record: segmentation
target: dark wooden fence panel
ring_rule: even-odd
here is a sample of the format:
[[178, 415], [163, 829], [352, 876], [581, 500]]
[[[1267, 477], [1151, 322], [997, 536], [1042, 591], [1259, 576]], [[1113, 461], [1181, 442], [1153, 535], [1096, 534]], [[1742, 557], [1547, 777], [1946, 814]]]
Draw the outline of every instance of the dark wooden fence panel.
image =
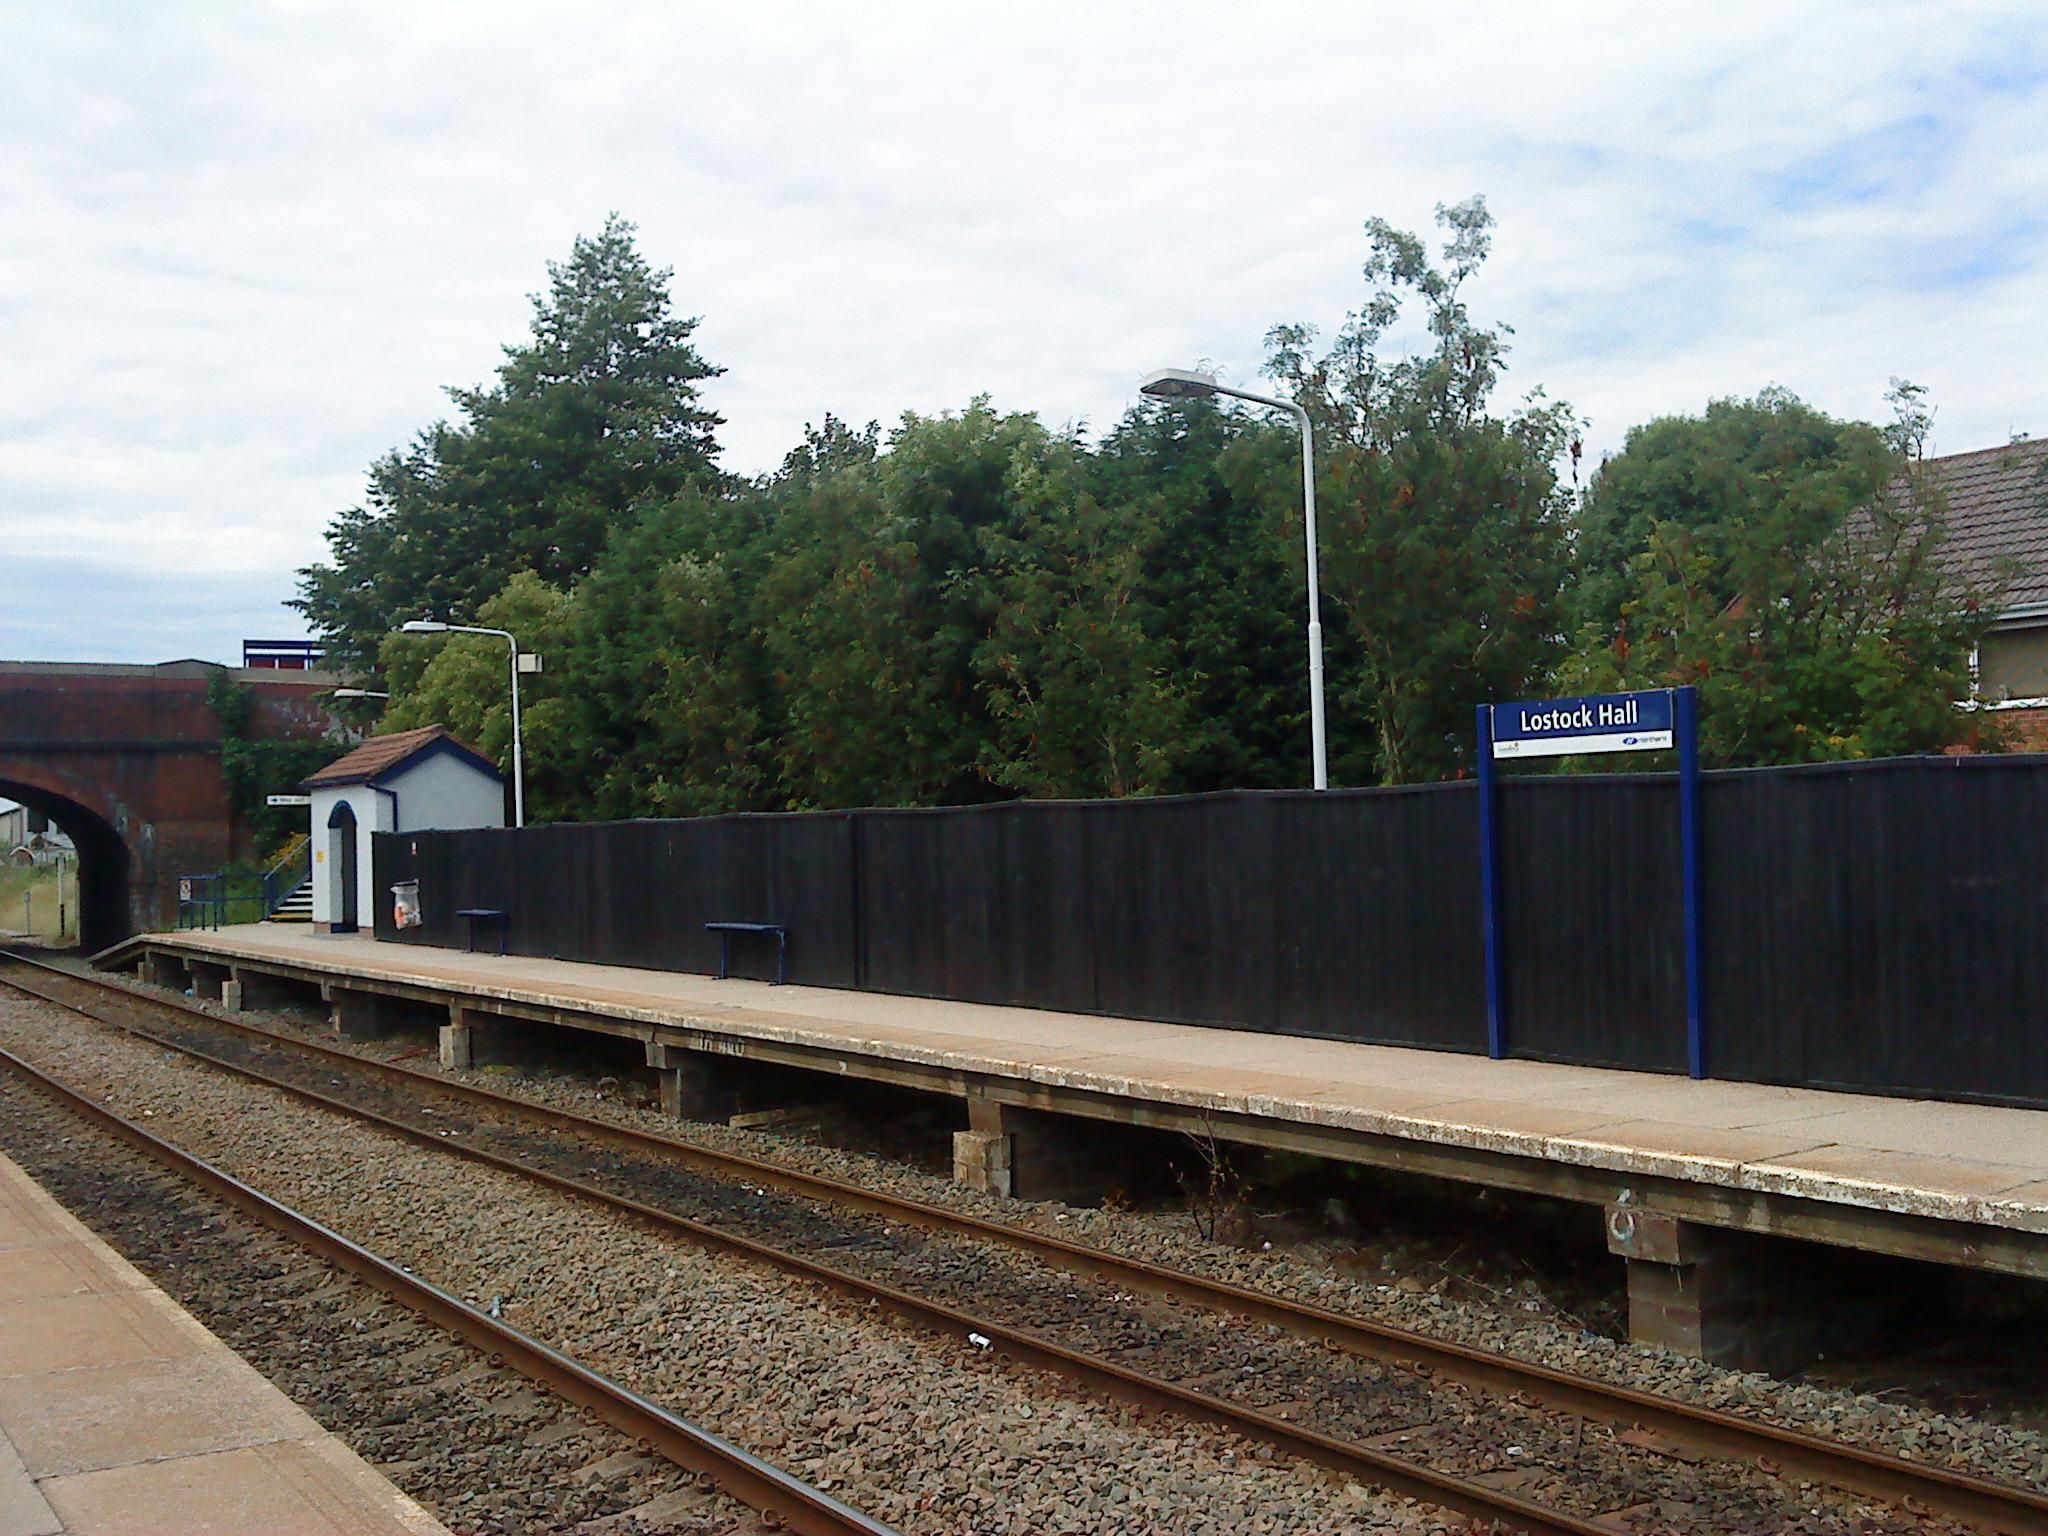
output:
[[1682, 885], [1677, 785], [1671, 776], [1504, 778], [1500, 788], [1502, 919], [1511, 1054], [1645, 1070], [1684, 1071], [1686, 1063]]
[[1705, 798], [1710, 1072], [1752, 1080], [2048, 1102], [2048, 861], [2048, 766], [2039, 759], [1955, 758], [1714, 775]]
[[859, 816], [859, 903], [863, 917], [864, 985], [876, 991], [925, 996], [944, 996], [949, 927], [939, 899], [943, 889], [947, 816], [938, 813], [908, 810], [862, 812]]
[[[1399, 790], [1231, 794], [1170, 799], [714, 818], [494, 831], [385, 834], [376, 838], [378, 936], [459, 948], [467, 939], [462, 907], [506, 909], [513, 952], [705, 973], [718, 963], [707, 920], [773, 921], [791, 927], [791, 980], [819, 985], [1472, 1051], [1486, 1046], [1474, 785]], [[1713, 1076], [2048, 1105], [2048, 758], [1933, 759], [1707, 774], [1703, 788], [1708, 1067]], [[1501, 783], [1502, 910], [1510, 1050], [1517, 1055], [1670, 1072], [1685, 1068], [1685, 989], [1676, 784], [1670, 775], [1510, 778]], [[394, 933], [387, 887], [407, 877], [420, 881], [425, 925]], [[772, 975], [773, 945], [741, 942], [735, 956], [740, 975]]]
[[1479, 1051], [1486, 1048], [1484, 977], [1481, 959], [1476, 787], [1468, 783], [1371, 793], [1291, 794], [1271, 797], [1274, 974], [1272, 1028], [1282, 1032]]
[[1104, 807], [1088, 807], [1088, 894], [1094, 916], [1098, 1004], [1108, 1014], [1267, 1027], [1265, 1010], [1244, 984], [1247, 951], [1266, 949], [1263, 937], [1270, 929], [1248, 907], [1244, 863], [1250, 856], [1235, 796], [1204, 796], [1165, 800], [1132, 801], [1103, 816]]
[[942, 882], [937, 894], [944, 907], [944, 995], [1086, 1012], [1098, 1007], [1085, 827], [1087, 807], [1056, 804], [990, 806], [941, 815]]

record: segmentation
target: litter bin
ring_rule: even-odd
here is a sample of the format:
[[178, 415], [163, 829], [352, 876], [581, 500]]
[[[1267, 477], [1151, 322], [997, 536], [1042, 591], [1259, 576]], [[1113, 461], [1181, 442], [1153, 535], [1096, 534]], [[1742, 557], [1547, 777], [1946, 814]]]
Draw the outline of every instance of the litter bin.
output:
[[394, 925], [397, 930], [403, 930], [420, 926], [423, 920], [420, 908], [418, 880], [396, 882], [391, 887], [394, 903]]

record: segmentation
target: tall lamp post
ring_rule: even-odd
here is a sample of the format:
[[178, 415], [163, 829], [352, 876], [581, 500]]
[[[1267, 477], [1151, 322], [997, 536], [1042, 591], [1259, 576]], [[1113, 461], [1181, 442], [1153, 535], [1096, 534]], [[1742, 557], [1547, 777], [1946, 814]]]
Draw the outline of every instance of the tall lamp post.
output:
[[1207, 397], [1220, 394], [1288, 412], [1296, 421], [1301, 438], [1306, 549], [1308, 670], [1311, 714], [1313, 788], [1320, 791], [1328, 788], [1322, 633], [1319, 615], [1318, 550], [1312, 432], [1308, 412], [1294, 401], [1255, 394], [1220, 384], [1213, 374], [1181, 369], [1164, 369], [1151, 374], [1139, 384], [1141, 394], [1167, 400]]
[[506, 640], [510, 649], [510, 689], [513, 748], [514, 807], [514, 827], [524, 827], [523, 770], [523, 753], [519, 685], [521, 655], [516, 637], [508, 630], [451, 624], [432, 620], [421, 619], [403, 623], [400, 632], [410, 634], [431, 634], [458, 633], [490, 636]]

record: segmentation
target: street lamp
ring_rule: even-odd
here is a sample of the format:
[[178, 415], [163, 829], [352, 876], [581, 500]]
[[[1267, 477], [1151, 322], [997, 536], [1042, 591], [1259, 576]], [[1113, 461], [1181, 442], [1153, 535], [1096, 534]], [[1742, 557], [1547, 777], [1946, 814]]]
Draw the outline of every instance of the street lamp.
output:
[[389, 692], [373, 691], [364, 689], [347, 687], [338, 687], [330, 690], [330, 697], [337, 699], [347, 699], [356, 700], [367, 699], [388, 700], [390, 696]]
[[404, 622], [399, 629], [405, 634], [433, 634], [458, 633], [491, 636], [505, 640], [510, 648], [511, 717], [513, 744], [514, 805], [514, 827], [524, 827], [523, 770], [523, 753], [519, 685], [521, 655], [516, 638], [511, 632], [500, 629], [452, 624], [427, 619]]
[[1302, 450], [1307, 582], [1307, 642], [1311, 719], [1313, 788], [1327, 790], [1327, 754], [1323, 674], [1322, 631], [1319, 615], [1319, 582], [1313, 446], [1310, 417], [1304, 408], [1294, 401], [1255, 394], [1221, 384], [1213, 374], [1191, 370], [1164, 369], [1147, 376], [1139, 386], [1141, 393], [1152, 398], [1171, 400], [1202, 398], [1219, 394], [1274, 408], [1292, 414], [1299, 428]]

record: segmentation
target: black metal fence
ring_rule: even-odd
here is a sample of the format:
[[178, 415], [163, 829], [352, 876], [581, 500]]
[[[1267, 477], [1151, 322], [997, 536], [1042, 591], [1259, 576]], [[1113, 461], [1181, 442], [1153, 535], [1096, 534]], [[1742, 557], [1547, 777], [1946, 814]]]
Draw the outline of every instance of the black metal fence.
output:
[[[1476, 789], [1456, 784], [1400, 789], [756, 816], [378, 836], [378, 889], [416, 878], [425, 923], [400, 933], [380, 902], [378, 937], [457, 947], [465, 941], [462, 907], [503, 909], [513, 953], [697, 972], [715, 970], [719, 946], [706, 921], [768, 921], [788, 926], [793, 982], [1469, 1051], [1486, 1049]], [[1708, 774], [1704, 785], [1706, 1021], [1711, 1076], [2048, 1105], [2048, 758], [1932, 758]], [[1685, 1003], [1676, 778], [1667, 775], [1510, 778], [1501, 785], [1502, 918], [1509, 1046], [1514, 1055], [1662, 1071], [1685, 1070]], [[736, 947], [743, 975], [772, 976], [773, 944]]]

